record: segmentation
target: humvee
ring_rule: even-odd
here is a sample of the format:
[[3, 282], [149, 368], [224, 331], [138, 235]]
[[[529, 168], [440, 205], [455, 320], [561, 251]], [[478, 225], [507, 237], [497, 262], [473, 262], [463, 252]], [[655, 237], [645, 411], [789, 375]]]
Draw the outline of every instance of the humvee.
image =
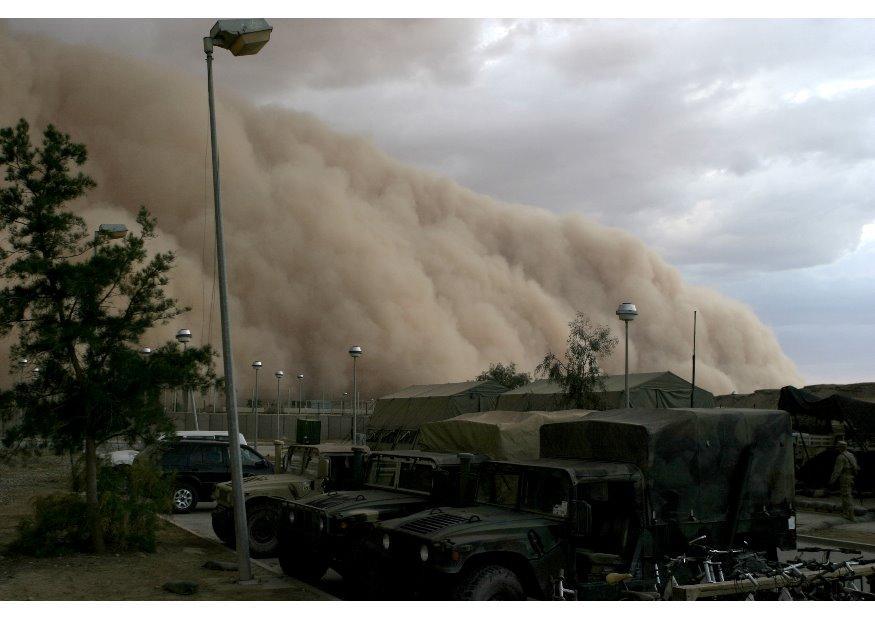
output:
[[[325, 443], [312, 445], [304, 444], [294, 444], [288, 447], [283, 457], [282, 469], [284, 473], [246, 477], [242, 483], [246, 510], [250, 552], [254, 558], [275, 557], [278, 549], [277, 518], [282, 500], [303, 498], [330, 490], [344, 489], [353, 485], [354, 474], [353, 449], [351, 445]], [[212, 526], [217, 537], [229, 546], [233, 546], [235, 538], [233, 515], [233, 495], [230, 481], [216, 486], [214, 497], [217, 505], [212, 514]], [[360, 448], [365, 453], [368, 448]]]
[[329, 567], [335, 568], [354, 589], [360, 570], [366, 568], [357, 562], [360, 541], [382, 520], [409, 514], [434, 505], [462, 506], [473, 502], [473, 494], [476, 488], [476, 467], [487, 458], [481, 455], [406, 451], [372, 452], [369, 457], [363, 486], [356, 489], [337, 491], [293, 501], [283, 501], [279, 532], [280, 541], [279, 558], [281, 567], [287, 575], [309, 580], [319, 580]]
[[602, 599], [657, 592], [664, 586], [666, 558], [688, 552], [690, 539], [706, 535], [710, 545], [728, 547], [746, 541], [749, 548], [776, 556], [778, 549], [795, 549], [793, 449], [789, 417], [785, 412], [757, 410], [629, 410], [597, 412], [580, 421], [544, 425], [540, 432], [542, 458], [532, 461], [483, 463], [479, 471], [477, 505], [469, 507], [439, 507], [381, 523], [370, 536], [363, 555], [376, 576], [371, 588], [385, 587], [379, 596], [395, 599], [408, 590], [428, 597], [471, 600], [541, 598]]

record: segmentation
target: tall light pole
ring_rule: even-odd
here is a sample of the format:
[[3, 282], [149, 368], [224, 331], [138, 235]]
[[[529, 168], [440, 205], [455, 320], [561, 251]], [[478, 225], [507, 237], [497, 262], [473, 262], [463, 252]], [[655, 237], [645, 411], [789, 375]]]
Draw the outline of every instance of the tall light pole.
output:
[[694, 399], [695, 389], [696, 354], [696, 332], [697, 310], [694, 310], [693, 339], [692, 362], [692, 382], [691, 387], [690, 408], [695, 407]]
[[257, 448], [258, 442], [258, 372], [262, 366], [262, 362], [257, 360], [252, 363], [252, 367], [255, 371], [255, 381], [252, 400], [253, 404], [254, 428], [255, 437], [253, 445]]
[[629, 340], [628, 336], [629, 324], [638, 314], [635, 304], [628, 302], [622, 302], [615, 313], [625, 324], [625, 404], [626, 408], [630, 408], [630, 398], [628, 381], [629, 371], [629, 350], [628, 346]]
[[[187, 402], [187, 406], [191, 405], [194, 421], [194, 430], [199, 430], [199, 426], [195, 401], [193, 392], [188, 385], [185, 388]], [[187, 351], [187, 343], [193, 338], [189, 329], [180, 329], [176, 335], [176, 339], [183, 344], [184, 351]]]
[[357, 388], [356, 365], [356, 361], [363, 353], [361, 346], [352, 346], [349, 350], [349, 354], [352, 358], [353, 362], [353, 394], [352, 396], [353, 404], [352, 444], [357, 445], [357, 417], [358, 395]]
[[[203, 44], [207, 65], [209, 114], [210, 122], [217, 258], [224, 371], [226, 384], [226, 403], [229, 436], [236, 439], [239, 435], [230, 328], [220, 192], [219, 161], [217, 140], [212, 66], [214, 45], [230, 50], [234, 56], [255, 54], [268, 42], [272, 28], [264, 19], [235, 20], [217, 20]], [[241, 581], [250, 581], [252, 576], [249, 554], [248, 535], [242, 485], [242, 465], [239, 441], [229, 441], [229, 450], [231, 465], [236, 547], [238, 559], [238, 576]]]
[[302, 392], [304, 376], [301, 372], [296, 376], [299, 381], [299, 390], [298, 411], [298, 415], [302, 414], [301, 413], [302, 403], [302, 396], [303, 392]]
[[277, 395], [276, 404], [277, 408], [276, 419], [276, 431], [275, 438], [278, 442], [280, 440], [279, 423], [281, 411], [280, 390], [280, 383], [285, 373], [281, 370], [275, 371], [275, 376], [277, 380]]

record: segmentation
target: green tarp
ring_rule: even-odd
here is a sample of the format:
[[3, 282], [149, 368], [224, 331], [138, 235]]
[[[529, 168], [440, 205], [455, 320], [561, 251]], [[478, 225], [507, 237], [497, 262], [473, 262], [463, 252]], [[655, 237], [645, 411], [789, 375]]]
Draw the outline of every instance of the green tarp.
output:
[[631, 462], [646, 473], [652, 509], [660, 520], [674, 520], [694, 516], [694, 520], [705, 521], [726, 519], [734, 505], [741, 505], [740, 519], [749, 519], [754, 511], [773, 506], [790, 506], [794, 497], [794, 471], [790, 416], [783, 411], [730, 409], [627, 409], [592, 413], [582, 421], [542, 425], [540, 435], [542, 457]]
[[451, 419], [424, 424], [420, 430], [418, 447], [423, 450], [438, 452], [467, 452], [484, 454], [495, 460], [519, 460], [539, 458], [539, 430], [543, 424], [554, 422], [567, 422], [583, 419], [592, 412], [583, 410], [567, 410], [554, 412], [538, 411], [523, 412], [515, 411], [494, 411], [461, 415]]
[[[629, 375], [630, 406], [634, 408], [675, 408], [690, 407], [691, 384], [670, 371], [648, 373], [634, 373]], [[562, 386], [545, 379], [505, 392], [499, 396], [495, 409], [507, 411], [553, 411], [569, 408], [563, 401]], [[615, 375], [605, 378], [604, 409], [620, 408], [625, 406], [625, 398], [624, 375]], [[710, 408], [715, 407], [713, 393], [696, 386], [695, 395], [695, 407]]]
[[497, 397], [507, 389], [497, 382], [489, 380], [431, 385], [415, 385], [378, 399], [375, 404], [373, 413], [369, 420], [368, 443], [372, 449], [403, 449], [416, 447], [419, 430], [423, 424], [455, 417], [464, 414], [494, 410]]

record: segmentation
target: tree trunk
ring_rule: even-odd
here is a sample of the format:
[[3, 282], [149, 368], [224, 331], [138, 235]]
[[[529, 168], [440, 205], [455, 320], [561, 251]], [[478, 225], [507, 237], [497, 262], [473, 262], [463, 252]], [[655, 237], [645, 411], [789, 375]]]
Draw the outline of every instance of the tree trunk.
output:
[[104, 553], [105, 549], [102, 529], [99, 519], [98, 501], [97, 480], [97, 462], [96, 441], [91, 437], [86, 437], [85, 447], [86, 465], [86, 496], [88, 525], [91, 530], [94, 551], [97, 553]]

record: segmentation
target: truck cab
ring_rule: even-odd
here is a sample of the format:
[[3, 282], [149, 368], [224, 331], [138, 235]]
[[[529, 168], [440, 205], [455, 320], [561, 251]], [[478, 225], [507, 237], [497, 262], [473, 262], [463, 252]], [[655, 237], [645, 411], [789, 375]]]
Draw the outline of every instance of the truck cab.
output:
[[487, 458], [482, 455], [434, 453], [408, 450], [372, 452], [368, 459], [363, 486], [352, 490], [336, 491], [301, 499], [283, 501], [281, 517], [279, 562], [287, 575], [317, 581], [329, 567], [335, 568], [354, 588], [363, 565], [359, 564], [360, 542], [382, 520], [399, 517], [437, 505], [464, 505], [473, 502], [476, 468]]
[[[438, 507], [381, 523], [367, 541], [368, 563], [376, 568], [372, 590], [384, 587], [376, 596], [396, 598], [409, 591], [420, 597], [472, 600], [542, 598], [611, 599], [632, 592], [654, 593], [660, 589], [666, 558], [688, 552], [690, 540], [701, 536], [728, 547], [746, 539], [751, 549], [774, 554], [778, 548], [795, 549], [792, 442], [788, 417], [784, 412], [716, 410], [620, 410], [594, 413], [582, 421], [544, 425], [541, 429], [541, 459], [530, 461], [492, 461], [480, 467], [475, 507]], [[621, 585], [608, 575], [629, 575]]]
[[[354, 453], [351, 444], [294, 444], [288, 447], [283, 456], [282, 473], [267, 474], [248, 477], [243, 481], [243, 492], [246, 509], [250, 552], [254, 558], [273, 557], [277, 555], [279, 544], [277, 529], [277, 519], [283, 500], [303, 498], [330, 490], [346, 489], [354, 486]], [[213, 531], [228, 546], [234, 544], [233, 497], [231, 483], [216, 485], [214, 496], [217, 504], [212, 514]], [[367, 448], [358, 448], [366, 453]]]

